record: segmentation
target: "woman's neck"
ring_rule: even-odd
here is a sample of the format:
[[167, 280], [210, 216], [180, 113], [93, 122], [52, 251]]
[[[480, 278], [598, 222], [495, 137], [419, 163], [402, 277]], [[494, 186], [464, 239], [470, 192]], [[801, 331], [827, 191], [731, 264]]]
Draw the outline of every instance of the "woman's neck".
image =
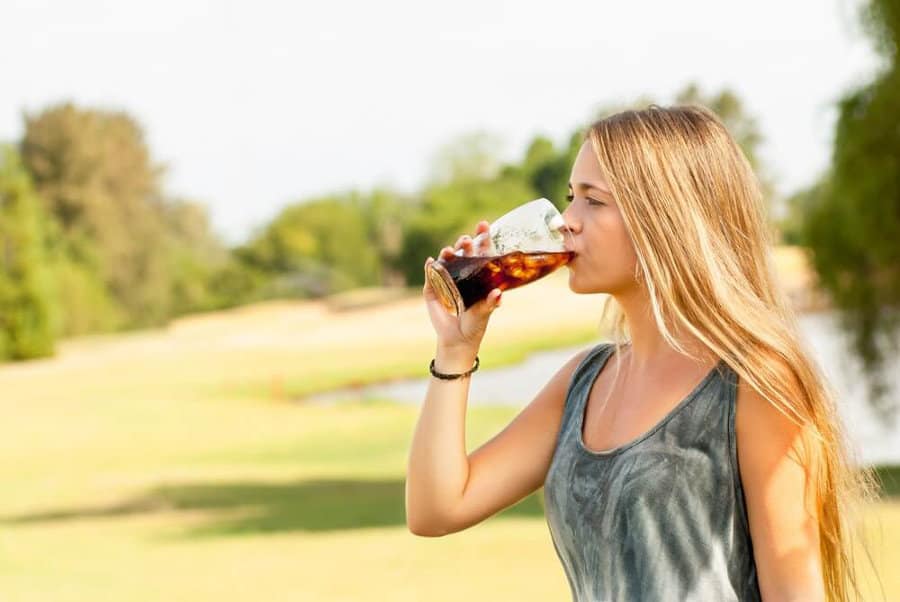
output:
[[637, 294], [615, 298], [624, 312], [629, 338], [628, 354], [622, 359], [629, 362], [632, 373], [648, 373], [653, 365], [665, 364], [682, 361], [691, 357], [697, 358], [702, 365], [714, 363], [717, 359], [706, 346], [684, 328], [672, 327], [671, 334], [688, 355], [680, 353], [670, 345], [663, 336], [655, 320], [648, 297]]

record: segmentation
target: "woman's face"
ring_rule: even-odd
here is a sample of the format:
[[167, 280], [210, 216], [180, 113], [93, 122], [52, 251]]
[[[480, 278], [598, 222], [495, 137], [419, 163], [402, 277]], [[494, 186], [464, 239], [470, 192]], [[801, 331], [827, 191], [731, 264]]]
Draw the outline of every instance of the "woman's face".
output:
[[638, 286], [635, 277], [636, 256], [619, 209], [601, 172], [589, 140], [582, 145], [573, 165], [569, 187], [569, 205], [562, 214], [572, 235], [575, 257], [567, 266], [569, 270], [569, 287], [573, 292], [585, 294], [594, 293], [622, 294]]

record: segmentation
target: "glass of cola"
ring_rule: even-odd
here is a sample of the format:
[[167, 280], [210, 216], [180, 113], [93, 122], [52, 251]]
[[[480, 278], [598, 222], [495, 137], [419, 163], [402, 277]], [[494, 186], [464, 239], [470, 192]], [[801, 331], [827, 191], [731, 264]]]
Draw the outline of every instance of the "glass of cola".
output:
[[442, 304], [450, 313], [457, 316], [479, 301], [484, 300], [493, 288], [507, 290], [522, 286], [549, 274], [574, 258], [573, 245], [566, 246], [566, 236], [571, 236], [560, 213], [548, 199], [540, 198], [521, 205], [500, 217], [490, 225], [489, 231], [478, 235], [472, 241], [473, 255], [464, 255], [462, 249], [456, 250], [453, 258], [441, 258], [431, 263], [426, 273], [428, 280]]

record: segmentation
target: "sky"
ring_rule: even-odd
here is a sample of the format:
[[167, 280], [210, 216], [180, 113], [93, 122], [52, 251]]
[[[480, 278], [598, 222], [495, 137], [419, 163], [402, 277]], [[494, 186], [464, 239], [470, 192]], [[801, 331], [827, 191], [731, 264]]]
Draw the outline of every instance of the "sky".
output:
[[855, 21], [859, 0], [759, 0], [753, 3], [716, 0], [620, 2], [585, 1], [405, 0], [254, 1], [162, 0], [141, 3], [123, 0], [2, 0], [0, 31], [0, 141], [16, 142], [22, 135], [23, 115], [66, 100], [88, 107], [129, 111], [143, 127], [154, 159], [167, 166], [164, 187], [168, 194], [206, 204], [215, 229], [229, 244], [243, 241], [287, 205], [319, 194], [386, 186], [413, 193], [427, 180], [436, 150], [461, 135], [482, 130], [500, 138], [505, 160], [519, 160], [529, 139], [539, 134], [561, 142], [601, 106], [632, 101], [645, 94], [667, 104], [690, 81], [710, 95], [726, 87], [736, 92], [759, 122], [765, 141], [760, 152], [782, 196], [808, 185], [828, 166], [837, 98], [875, 75], [881, 63]]

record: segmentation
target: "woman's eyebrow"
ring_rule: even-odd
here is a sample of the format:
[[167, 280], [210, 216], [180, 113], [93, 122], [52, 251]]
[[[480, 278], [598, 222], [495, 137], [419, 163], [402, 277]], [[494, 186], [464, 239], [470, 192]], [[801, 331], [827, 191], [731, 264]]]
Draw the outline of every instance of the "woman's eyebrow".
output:
[[[611, 192], [607, 189], [596, 186], [588, 182], [579, 182], [575, 184], [582, 189], [593, 189], [604, 193], [611, 194]], [[572, 187], [572, 182], [568, 182], [569, 187]]]

